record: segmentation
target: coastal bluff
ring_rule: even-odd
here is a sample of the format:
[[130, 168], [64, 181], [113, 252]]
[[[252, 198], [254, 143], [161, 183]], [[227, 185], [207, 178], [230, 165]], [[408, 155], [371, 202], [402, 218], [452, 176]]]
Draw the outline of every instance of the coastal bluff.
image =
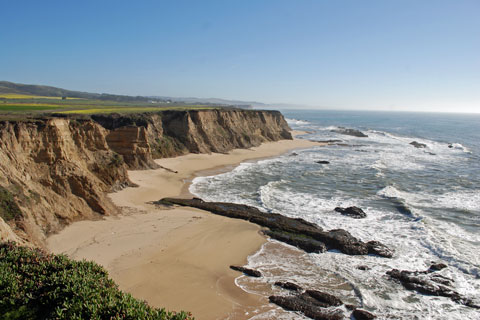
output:
[[30, 119], [0, 120], [0, 239], [28, 243], [42, 247], [47, 236], [60, 230], [65, 226], [75, 221], [117, 214], [119, 210], [106, 194], [134, 184], [128, 179], [127, 170], [159, 168], [154, 159], [171, 157], [192, 153], [225, 153], [237, 148], [250, 148], [265, 142], [292, 139], [289, 127], [281, 113], [277, 111], [226, 109], [205, 110], [170, 110], [153, 113], [76, 115], [53, 115]]

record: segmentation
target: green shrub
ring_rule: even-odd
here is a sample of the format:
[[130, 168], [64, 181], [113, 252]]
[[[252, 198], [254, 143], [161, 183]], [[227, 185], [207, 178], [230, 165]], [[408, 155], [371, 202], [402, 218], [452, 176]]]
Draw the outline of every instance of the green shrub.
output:
[[8, 221], [13, 219], [22, 214], [21, 210], [20, 209], [15, 201], [13, 197], [13, 194], [6, 189], [2, 187], [0, 187], [0, 217], [4, 219], [2, 220]]
[[117, 153], [114, 153], [112, 157], [110, 162], [110, 166], [118, 167], [122, 165], [124, 162], [123, 156]]
[[119, 290], [117, 285], [109, 278], [107, 271], [94, 262], [69, 260], [66, 256], [48, 254], [38, 249], [34, 249], [18, 246], [12, 242], [0, 243], [0, 319], [156, 319], [169, 320], [192, 319], [190, 314], [183, 312], [177, 313], [151, 307], [146, 304]]

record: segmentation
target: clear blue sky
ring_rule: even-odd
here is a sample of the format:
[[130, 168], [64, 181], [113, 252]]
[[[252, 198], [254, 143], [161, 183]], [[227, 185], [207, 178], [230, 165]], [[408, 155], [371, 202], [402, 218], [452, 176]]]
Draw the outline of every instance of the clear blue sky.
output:
[[149, 95], [209, 97], [260, 101], [270, 103], [290, 103], [331, 108], [397, 110], [480, 112], [480, 0], [399, 0], [261, 1], [184, 1], [180, 0], [162, 1], [45, 1], [0, 0], [0, 80], [51, 85], [76, 90], [136, 95]]

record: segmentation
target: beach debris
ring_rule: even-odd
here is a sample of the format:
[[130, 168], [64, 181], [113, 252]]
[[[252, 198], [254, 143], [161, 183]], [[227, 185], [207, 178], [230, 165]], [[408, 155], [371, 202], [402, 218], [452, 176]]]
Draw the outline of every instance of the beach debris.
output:
[[367, 137], [369, 136], [359, 130], [342, 127], [338, 127], [338, 129], [329, 130], [332, 132], [338, 133], [340, 134], [353, 136], [358, 137]]
[[316, 163], [321, 164], [330, 164], [330, 162], [325, 160], [318, 160], [320, 161], [316, 161]]
[[230, 268], [233, 270], [241, 272], [246, 275], [248, 276], [255, 277], [261, 277], [262, 275], [260, 271], [244, 267], [231, 265]]
[[284, 282], [278, 281], [274, 283], [274, 285], [291, 291], [296, 291], [300, 292], [304, 291], [302, 287], [292, 282]]
[[352, 206], [350, 207], [345, 208], [341, 207], [337, 207], [334, 209], [335, 211], [340, 213], [343, 215], [351, 217], [357, 219], [364, 218], [367, 216], [365, 212], [360, 208], [355, 206]]
[[277, 213], [264, 212], [254, 207], [240, 204], [221, 202], [207, 202], [200, 199], [190, 199], [164, 198], [155, 203], [165, 204], [166, 203], [193, 207], [208, 211], [216, 214], [233, 218], [246, 220], [264, 227], [268, 228], [272, 235], [276, 239], [296, 246], [303, 250], [309, 246], [321, 248], [319, 242], [323, 243], [327, 250], [337, 250], [345, 254], [354, 255], [362, 255], [373, 254], [385, 257], [392, 257], [392, 252], [386, 246], [377, 241], [366, 243], [352, 236], [348, 231], [341, 229], [337, 229], [325, 231], [317, 225], [300, 218], [295, 218], [287, 217]]
[[439, 263], [437, 264], [432, 264], [429, 269], [422, 271], [412, 271], [393, 269], [385, 273], [390, 276], [390, 278], [398, 281], [408, 290], [416, 291], [416, 292], [427, 295], [448, 297], [453, 301], [466, 306], [478, 309], [480, 309], [480, 306], [470, 299], [461, 295], [452, 288], [453, 280], [437, 273], [440, 270], [446, 268], [446, 265]]
[[412, 145], [417, 148], [426, 148], [427, 146], [426, 144], [420, 143], [416, 141], [413, 141], [408, 144]]
[[376, 317], [375, 315], [365, 310], [361, 309], [356, 309], [352, 312], [352, 316], [357, 320], [368, 320], [375, 319]]

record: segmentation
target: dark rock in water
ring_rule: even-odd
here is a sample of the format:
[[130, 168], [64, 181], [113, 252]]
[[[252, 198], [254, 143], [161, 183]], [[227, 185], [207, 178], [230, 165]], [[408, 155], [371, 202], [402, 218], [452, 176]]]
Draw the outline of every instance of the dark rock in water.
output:
[[433, 272], [441, 270], [448, 267], [446, 266], [448, 265], [441, 263], [435, 263], [431, 265], [428, 270], [429, 272]]
[[410, 271], [394, 269], [387, 272], [390, 277], [400, 282], [406, 289], [416, 291], [423, 294], [428, 295], [448, 297], [452, 300], [460, 304], [473, 308], [480, 309], [480, 305], [476, 304], [470, 299], [462, 296], [451, 287], [453, 280], [442, 276], [436, 273], [436, 268], [440, 268], [443, 269], [443, 266], [434, 265], [434, 268], [430, 267], [427, 271]]
[[[301, 248], [308, 248], [307, 244], [312, 244], [320, 248], [323, 246], [317, 242], [322, 242], [328, 250], [335, 249], [350, 255], [365, 255], [371, 253], [386, 256], [384, 250], [374, 250], [370, 249], [368, 244], [354, 237], [348, 232], [342, 229], [338, 229], [325, 231], [317, 225], [299, 218], [291, 218], [275, 213], [263, 212], [256, 208], [250, 206], [231, 203], [213, 202], [207, 202], [196, 199], [187, 199], [165, 198], [154, 203], [159, 204], [174, 204], [193, 207], [209, 211], [215, 214], [240, 219], [246, 220], [259, 225], [270, 229], [271, 236], [276, 238], [280, 241], [285, 241]], [[306, 241], [300, 241], [300, 239], [306, 239]], [[316, 242], [311, 241], [311, 239], [318, 241]]]
[[321, 161], [316, 161], [316, 163], [321, 164], [330, 164], [330, 162], [325, 160], [319, 160]]
[[353, 207], [344, 208], [340, 207], [336, 207], [334, 210], [341, 213], [343, 215], [349, 216], [356, 219], [365, 218], [366, 216], [366, 214], [362, 209], [355, 206], [351, 206]]
[[261, 277], [262, 275], [260, 271], [247, 268], [238, 266], [230, 266], [231, 269], [237, 271], [241, 272], [248, 276], [255, 277]]
[[360, 270], [365, 271], [370, 269], [368, 266], [364, 265], [360, 265], [356, 267], [359, 271]]
[[330, 140], [312, 140], [310, 141], [321, 143], [334, 144], [343, 142], [342, 140], [334, 139]]
[[283, 288], [287, 290], [293, 291], [297, 291], [299, 292], [303, 291], [303, 288], [300, 286], [294, 283], [290, 282], [282, 282], [278, 281], [280, 282], [275, 282], [275, 286], [277, 286]]
[[376, 317], [376, 316], [369, 312], [361, 309], [356, 309], [352, 312], [352, 316], [357, 320], [368, 320], [375, 319]]
[[369, 254], [372, 254], [377, 255], [383, 257], [389, 258], [393, 257], [393, 251], [379, 241], [372, 240], [372, 241], [367, 242], [367, 245]]
[[294, 152], [293, 152], [289, 155], [292, 156], [298, 156], [298, 154]]
[[453, 144], [448, 144], [448, 148], [453, 148]]
[[349, 310], [353, 310], [357, 309], [357, 306], [350, 304], [345, 304], [345, 308]]
[[315, 290], [306, 290], [306, 292], [305, 293], [319, 302], [323, 304], [327, 307], [335, 306], [339, 306], [343, 304], [343, 303], [340, 299], [333, 295], [323, 292]]
[[420, 143], [416, 141], [413, 141], [409, 144], [412, 145], [417, 148], [426, 148], [427, 146], [426, 144]]
[[268, 230], [264, 230], [263, 233], [268, 236], [279, 241], [281, 241], [294, 246], [303, 250], [309, 253], [321, 253], [327, 251], [327, 249], [324, 243], [316, 240], [309, 237], [306, 237], [302, 235]]
[[297, 311], [301, 312], [306, 316], [312, 319], [319, 320], [340, 320], [345, 318], [342, 312], [338, 310], [329, 310], [322, 307], [325, 304], [320, 304], [313, 298], [306, 294], [301, 294], [296, 296], [270, 296], [269, 299], [270, 302], [278, 305], [287, 310], [293, 311]]
[[331, 130], [331, 132], [334, 132], [342, 134], [347, 135], [358, 137], [367, 137], [369, 136], [360, 131], [355, 129], [352, 129], [340, 127], [337, 129]]

